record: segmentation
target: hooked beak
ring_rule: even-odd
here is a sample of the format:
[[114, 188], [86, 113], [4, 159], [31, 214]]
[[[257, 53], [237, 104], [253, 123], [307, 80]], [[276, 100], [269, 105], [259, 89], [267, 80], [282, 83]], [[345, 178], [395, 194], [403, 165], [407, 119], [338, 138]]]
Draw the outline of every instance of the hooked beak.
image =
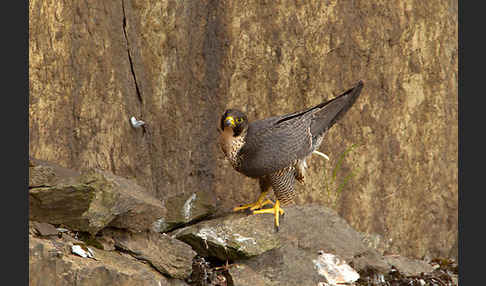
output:
[[231, 116], [229, 116], [225, 118], [224, 123], [224, 127], [235, 127], [235, 122], [233, 117]]

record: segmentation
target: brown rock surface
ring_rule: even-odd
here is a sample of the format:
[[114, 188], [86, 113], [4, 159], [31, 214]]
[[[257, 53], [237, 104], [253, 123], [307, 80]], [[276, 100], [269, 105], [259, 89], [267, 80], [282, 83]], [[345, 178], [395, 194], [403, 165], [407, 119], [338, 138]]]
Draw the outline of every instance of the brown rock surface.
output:
[[[333, 207], [359, 231], [379, 234], [392, 241], [390, 247], [393, 252], [415, 257], [448, 255], [457, 238], [457, 205], [458, 109], [457, 98], [458, 42], [457, 1], [315, 1], [299, 2], [243, 1], [153, 1], [84, 2], [31, 0], [29, 6], [29, 153], [35, 157], [55, 162], [65, 167], [77, 169], [96, 167], [136, 181], [158, 199], [202, 189], [214, 192], [222, 209], [256, 199], [258, 191], [257, 183], [233, 171], [216, 146], [216, 121], [225, 107], [236, 106], [248, 112], [250, 120], [301, 109], [331, 98], [361, 79], [365, 82], [362, 97], [341, 121], [331, 129], [320, 150], [331, 156], [331, 168], [341, 153], [354, 144], [358, 146], [344, 158], [338, 177], [341, 181], [352, 171], [354, 175], [338, 194], [324, 192], [327, 180], [320, 159], [310, 162], [309, 178], [297, 203], [315, 202]], [[133, 129], [129, 123], [131, 115], [146, 122], [145, 129]]]
[[262, 286], [279, 285], [279, 283], [275, 281], [271, 281], [263, 276], [263, 275], [254, 270], [250, 267], [244, 264], [235, 264], [228, 270], [230, 277], [231, 275], [231, 280], [234, 286]]
[[[248, 266], [260, 275], [278, 285], [316, 285], [321, 281], [325, 281], [318, 273], [313, 262], [318, 256], [319, 251], [336, 255], [347, 263], [352, 263], [354, 268], [358, 272], [366, 268], [371, 267], [383, 273], [387, 272], [390, 267], [376, 251], [367, 247], [363, 242], [359, 233], [355, 230], [333, 210], [317, 205], [310, 206], [299, 206], [287, 207], [285, 217], [279, 232], [274, 234], [278, 238], [280, 243], [279, 247], [245, 261], [237, 261]], [[254, 220], [263, 219], [267, 221], [267, 229], [256, 228], [257, 232], [274, 232], [272, 225], [273, 220], [271, 216], [259, 218], [254, 216]]]
[[188, 193], [183, 193], [167, 198], [164, 203], [168, 210], [165, 221], [161, 222], [161, 228], [165, 228], [165, 231], [170, 231], [176, 227], [184, 225], [191, 222], [200, 220], [214, 214], [216, 210], [216, 202], [213, 193], [203, 189], [204, 190]]
[[[370, 270], [383, 276], [388, 274], [393, 266], [405, 275], [418, 275], [422, 272], [429, 273], [433, 271], [432, 266], [422, 261], [399, 256], [383, 256], [378, 252], [365, 244], [360, 233], [355, 230], [333, 210], [317, 205], [309, 206], [294, 206], [286, 208], [286, 213], [279, 232], [274, 232], [272, 215], [255, 215], [235, 214], [203, 222], [175, 231], [173, 235], [179, 239], [191, 245], [200, 256], [218, 259], [223, 262], [222, 268], [226, 267], [231, 281], [235, 285], [313, 285], [326, 280], [318, 273], [316, 261], [321, 252], [331, 254], [348, 264], [356, 271], [360, 273], [366, 273]], [[224, 266], [226, 260], [230, 262], [228, 266]]]
[[95, 256], [96, 260], [88, 258], [83, 258], [70, 253], [70, 244], [65, 241], [57, 239], [52, 240], [35, 238], [29, 235], [29, 285], [33, 286], [64, 285], [78, 285], [93, 286], [97, 285], [150, 286], [165, 286], [188, 285], [181, 281], [172, 279], [165, 277], [150, 266], [131, 257], [123, 254], [95, 249]]
[[[353, 229], [334, 211], [319, 205], [305, 206], [289, 206], [279, 232], [273, 230], [273, 217], [269, 215], [256, 215], [234, 214], [198, 223], [175, 231], [169, 234], [162, 234], [150, 231], [135, 233], [123, 229], [105, 228], [95, 237], [98, 239], [113, 240], [114, 248], [110, 251], [94, 248], [93, 239], [87, 237], [83, 238], [71, 230], [65, 230], [62, 236], [51, 236], [42, 239], [32, 232], [29, 236], [29, 264], [31, 285], [80, 285], [187, 285], [231, 285], [316, 285], [324, 279], [318, 271], [316, 258], [323, 253], [332, 254], [362, 274], [364, 279], [388, 275], [394, 266], [403, 275], [418, 275], [422, 272], [433, 278], [433, 267], [425, 262], [399, 256], [383, 256], [364, 242], [361, 234]], [[73, 245], [78, 245], [93, 256], [89, 259], [74, 255]], [[39, 223], [30, 221], [32, 228], [39, 228]], [[195, 251], [188, 245], [174, 238], [175, 236], [191, 245]], [[217, 267], [210, 265], [218, 261], [223, 264]], [[320, 260], [320, 267], [324, 266], [325, 260]]]
[[45, 236], [58, 235], [59, 233], [59, 232], [53, 225], [46, 223], [32, 222], [31, 224], [32, 226], [40, 236]]
[[[75, 230], [86, 231], [95, 234], [108, 225], [133, 231], [141, 231], [154, 228], [158, 231], [157, 222], [167, 214], [162, 202], [147, 194], [144, 189], [132, 181], [101, 170], [88, 170], [80, 174], [57, 166], [51, 163], [40, 165], [28, 168], [33, 179], [29, 179], [29, 217], [33, 220], [54, 224], [63, 224]], [[62, 168], [63, 172], [57, 172]]]
[[33, 158], [29, 158], [29, 188], [41, 187], [45, 187], [52, 186], [60, 182], [70, 182], [75, 180], [79, 178], [80, 173], [74, 170], [63, 167], [53, 163]]
[[[196, 253], [192, 250], [190, 246], [176, 239], [170, 237], [166, 235], [150, 231], [138, 233], [131, 233], [123, 231], [112, 230], [111, 234], [115, 241], [115, 246], [124, 251], [128, 252], [137, 258], [148, 262], [160, 272], [174, 278], [183, 279], [190, 276], [192, 269], [192, 261]], [[108, 233], [104, 231], [104, 234]]]
[[96, 213], [110, 214], [114, 216], [108, 225], [137, 232], [152, 229], [156, 231], [163, 231], [157, 228], [157, 221], [166, 216], [167, 211], [162, 202], [149, 194], [133, 180], [129, 180], [115, 175], [109, 172], [94, 169], [85, 172], [82, 181], [91, 186], [102, 191], [106, 194], [99, 198], [96, 202], [95, 209]]
[[173, 234], [176, 238], [190, 245], [200, 255], [206, 257], [214, 257], [222, 261], [230, 260], [243, 259], [260, 255], [268, 251], [276, 248], [280, 245], [278, 237], [274, 234], [272, 226], [273, 218], [270, 216], [248, 216], [244, 214], [232, 214], [221, 218], [205, 221], [174, 231]]
[[423, 261], [400, 256], [391, 256], [387, 255], [389, 256], [384, 256], [384, 260], [390, 265], [392, 265], [401, 273], [406, 276], [417, 275], [422, 272], [427, 273], [431, 272], [435, 269], [431, 265]]

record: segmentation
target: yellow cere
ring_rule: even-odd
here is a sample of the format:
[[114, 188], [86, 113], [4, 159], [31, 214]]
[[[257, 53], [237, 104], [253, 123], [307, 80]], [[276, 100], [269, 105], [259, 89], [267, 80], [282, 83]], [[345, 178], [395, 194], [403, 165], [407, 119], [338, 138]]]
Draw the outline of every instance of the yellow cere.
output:
[[229, 117], [226, 117], [225, 121], [230, 121], [231, 125], [231, 126], [235, 126], [235, 122], [233, 117], [231, 116], [227, 116]]

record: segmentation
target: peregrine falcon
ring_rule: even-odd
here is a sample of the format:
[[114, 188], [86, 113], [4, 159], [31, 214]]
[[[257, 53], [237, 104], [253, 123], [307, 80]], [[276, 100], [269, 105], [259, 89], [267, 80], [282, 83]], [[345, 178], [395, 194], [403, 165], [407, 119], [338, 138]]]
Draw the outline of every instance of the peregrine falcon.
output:
[[[279, 215], [284, 215], [284, 210], [280, 207], [291, 204], [295, 196], [294, 185], [295, 180], [304, 183], [305, 176], [306, 160], [320, 145], [326, 132], [341, 118], [354, 103], [360, 94], [363, 87], [363, 82], [359, 81], [356, 86], [350, 89], [333, 99], [305, 110], [293, 113], [250, 122], [244, 113], [236, 109], [229, 109], [225, 111], [220, 120], [220, 137], [219, 144], [224, 154], [235, 170], [249, 177], [258, 179], [261, 193], [256, 202], [234, 208], [234, 211], [249, 209], [255, 214], [266, 213], [274, 214], [277, 232], [279, 227]], [[275, 203], [265, 198], [271, 187], [273, 189], [276, 199]], [[269, 204], [274, 207], [265, 209], [261, 208]]]

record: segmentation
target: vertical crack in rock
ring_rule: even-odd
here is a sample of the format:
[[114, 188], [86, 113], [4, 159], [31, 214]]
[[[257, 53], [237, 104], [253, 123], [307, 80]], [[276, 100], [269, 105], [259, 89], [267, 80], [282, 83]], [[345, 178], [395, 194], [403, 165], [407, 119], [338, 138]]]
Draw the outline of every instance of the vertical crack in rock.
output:
[[123, 30], [125, 38], [127, 45], [127, 49], [128, 57], [130, 65], [131, 72], [133, 76], [137, 95], [141, 103], [142, 102], [143, 104], [143, 101], [139, 86], [137, 80], [135, 71], [133, 61], [130, 50], [130, 45], [128, 37], [127, 28], [126, 30], [127, 23], [126, 14], [125, 12], [124, 1], [122, 0], [123, 22]]

